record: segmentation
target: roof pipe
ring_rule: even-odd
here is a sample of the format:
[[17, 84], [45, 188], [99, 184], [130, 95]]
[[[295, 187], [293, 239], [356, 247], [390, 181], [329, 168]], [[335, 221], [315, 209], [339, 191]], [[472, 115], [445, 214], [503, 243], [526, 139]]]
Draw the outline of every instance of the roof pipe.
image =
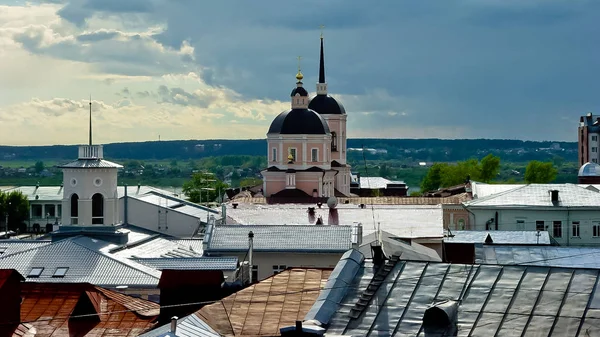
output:
[[177, 323], [178, 318], [177, 316], [173, 316], [171, 319], [170, 328], [170, 332], [174, 334], [176, 333]]
[[253, 242], [254, 234], [251, 230], [248, 234], [249, 246], [249, 254], [248, 252], [249, 260], [249, 269], [250, 267], [249, 274], [249, 283], [251, 284], [256, 280], [253, 280]]
[[124, 184], [124, 208], [123, 223], [126, 225], [128, 225], [128, 197], [127, 184]]

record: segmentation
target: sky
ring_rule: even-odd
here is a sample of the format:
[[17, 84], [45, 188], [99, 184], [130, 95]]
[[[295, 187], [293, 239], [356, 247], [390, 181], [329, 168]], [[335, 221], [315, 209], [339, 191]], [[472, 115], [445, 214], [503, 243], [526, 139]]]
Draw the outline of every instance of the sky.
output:
[[290, 107], [289, 94], [294, 87], [298, 56], [302, 56], [301, 64], [305, 85], [314, 95], [318, 72], [320, 25], [324, 25], [326, 76], [329, 92], [346, 106], [349, 138], [485, 138], [577, 141], [578, 117], [588, 112], [600, 113], [600, 22], [600, 0], [468, 0], [442, 1], [384, 0], [373, 2], [341, 0], [308, 0], [300, 2], [273, 0], [250, 1], [244, 0], [210, 1], [184, 0], [55, 0], [31, 2], [0, 0], [0, 145], [78, 144], [87, 142], [88, 102], [92, 99], [95, 143], [187, 139], [235, 139], [264, 138], [274, 116]]

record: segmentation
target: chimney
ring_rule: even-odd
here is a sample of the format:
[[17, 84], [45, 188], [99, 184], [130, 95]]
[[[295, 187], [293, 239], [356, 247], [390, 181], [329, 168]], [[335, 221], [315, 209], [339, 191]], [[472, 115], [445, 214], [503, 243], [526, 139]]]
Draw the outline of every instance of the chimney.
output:
[[124, 213], [123, 218], [123, 222], [126, 226], [128, 223], [128, 195], [127, 184], [124, 184], [124, 204], [123, 202], [124, 207], [123, 211]]
[[555, 204], [559, 202], [559, 191], [557, 190], [551, 190], [551, 200], [553, 204]]
[[254, 281], [252, 276], [253, 264], [253, 242], [254, 234], [251, 230], [248, 234], [249, 246], [249, 254], [248, 252], [249, 260], [249, 265], [250, 270], [249, 275], [249, 283], [252, 284], [255, 280]]
[[227, 208], [225, 203], [224, 202], [221, 206], [222, 218], [222, 224], [226, 224], [227, 222]]
[[177, 323], [178, 318], [177, 316], [173, 316], [171, 319], [170, 332], [174, 334], [176, 333]]
[[238, 203], [232, 203], [233, 208], [236, 209], [237, 209]]

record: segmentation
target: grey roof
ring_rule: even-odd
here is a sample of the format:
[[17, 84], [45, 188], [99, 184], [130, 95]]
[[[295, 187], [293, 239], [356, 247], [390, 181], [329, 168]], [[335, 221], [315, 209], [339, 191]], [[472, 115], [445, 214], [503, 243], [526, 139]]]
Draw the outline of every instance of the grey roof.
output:
[[537, 266], [575, 268], [585, 268], [600, 269], [600, 249], [589, 247], [569, 247], [547, 246], [476, 246], [475, 251], [475, 263], [488, 264], [512, 265], [516, 264], [523, 265]]
[[492, 242], [488, 242], [488, 244], [528, 245], [550, 245], [551, 243], [549, 233], [545, 231], [476, 231], [464, 230], [466, 231], [452, 231], [447, 234], [453, 236], [445, 236], [443, 241], [451, 243], [486, 243], [488, 235], [491, 237]]
[[149, 258], [172, 257], [199, 257], [202, 255], [202, 251], [197, 251], [193, 250], [188, 247], [178, 244], [177, 240], [173, 241], [169, 239], [160, 237], [153, 237], [152, 239], [124, 247], [115, 247], [109, 250], [112, 255], [125, 258]]
[[179, 245], [190, 249], [196, 252], [202, 252], [203, 250], [203, 240], [201, 239], [171, 239], [171, 241]]
[[174, 334], [170, 332], [170, 323], [161, 326], [139, 336], [142, 337], [219, 337], [220, 335], [206, 323], [194, 314], [192, 314], [185, 317], [178, 319], [177, 324], [176, 333]]
[[214, 209], [190, 202], [174, 196], [154, 191], [149, 191], [145, 195], [131, 196], [133, 198], [147, 203], [163, 207], [168, 207], [170, 210], [198, 218], [206, 219], [209, 214], [219, 218], [219, 211]]
[[132, 260], [158, 270], [163, 270], [167, 269], [176, 270], [216, 270], [233, 271], [237, 269], [238, 263], [238, 257], [203, 257], [181, 258], [171, 258], [132, 258]]
[[[586, 208], [591, 207], [596, 208], [600, 207], [600, 193], [591, 191], [574, 184], [526, 184], [503, 192], [472, 200], [464, 203], [464, 205], [470, 208], [530, 208], [534, 207], [543, 208], [558, 208], [562, 207], [579, 208]], [[550, 194], [550, 190], [557, 190], [559, 201], [556, 205], [553, 204]]]
[[473, 181], [471, 181], [471, 188], [472, 194], [474, 199], [483, 198], [495, 194], [500, 193], [517, 188], [523, 186], [523, 184], [490, 184]]
[[234, 225], [214, 226], [208, 238], [208, 251], [248, 251], [248, 234], [251, 230], [254, 234], [254, 251], [260, 251], [315, 252], [345, 252], [352, 247], [353, 226], [318, 226], [314, 225], [280, 226], [256, 226]]
[[[414, 242], [408, 243], [404, 242], [399, 238], [389, 233], [382, 231], [380, 235], [380, 238], [384, 253], [387, 257], [396, 256], [403, 260], [428, 261], [435, 261], [440, 262], [441, 258], [435, 250]], [[359, 250], [365, 257], [372, 257], [371, 246], [377, 242], [377, 233], [371, 233], [363, 238], [363, 242], [359, 248]]]
[[[161, 272], [130, 260], [111, 255], [89, 248], [85, 241], [101, 241], [90, 238], [80, 236], [59, 241], [46, 245], [25, 250], [0, 257], [0, 269], [15, 269], [25, 277], [27, 281], [32, 282], [88, 283], [101, 286], [110, 287], [121, 285], [127, 285], [131, 287], [157, 287]], [[31, 269], [39, 266], [44, 268], [40, 277], [28, 277]], [[69, 267], [65, 277], [53, 277], [54, 272], [61, 267]]]
[[384, 189], [386, 188], [388, 184], [404, 184], [404, 182], [402, 181], [393, 181], [386, 179], [382, 177], [356, 177], [358, 181], [359, 179], [361, 189]]
[[[63, 197], [63, 186], [19, 186], [17, 187], [12, 187], [7, 189], [6, 192], [16, 191], [20, 191], [27, 196], [30, 201], [36, 200], [43, 201], [62, 201]], [[169, 196], [173, 195], [173, 193], [168, 191], [149, 186], [128, 186], [128, 195], [134, 197], [147, 194], [153, 192]], [[117, 192], [119, 197], [123, 197], [125, 188], [124, 186], [117, 186]]]
[[[363, 235], [367, 235], [375, 231], [378, 223], [380, 229], [402, 238], [443, 238], [443, 211], [441, 205], [371, 205], [363, 209], [354, 204], [339, 204], [336, 208], [338, 212], [339, 224], [363, 223]], [[260, 204], [240, 203], [236, 209], [232, 208], [230, 204], [227, 205], [227, 217], [239, 224], [250, 225], [295, 225], [299, 224], [306, 225], [311, 223], [307, 210], [308, 206], [314, 207], [314, 205], [300, 204]], [[313, 224], [320, 215], [327, 224], [329, 220], [329, 207], [315, 208], [315, 219], [311, 221]]]
[[20, 251], [43, 246], [47, 245], [51, 243], [50, 241], [32, 240], [21, 240], [9, 239], [7, 240], [0, 240], [0, 257], [16, 253]]
[[[318, 321], [325, 324], [327, 335], [372, 336], [490, 336], [581, 336], [600, 336], [600, 292], [595, 290], [599, 280], [599, 270], [516, 266], [471, 265], [400, 261], [390, 264], [390, 268], [375, 269], [371, 261], [365, 261], [348, 287], [346, 294], [340, 305], [333, 306], [334, 315], [322, 317]], [[426, 310], [430, 314], [437, 311], [439, 319], [423, 324]], [[442, 332], [438, 326], [446, 318], [451, 324], [442, 325]], [[307, 315], [306, 320], [315, 318]], [[377, 270], [381, 276], [375, 277]]]
[[119, 164], [109, 161], [102, 159], [80, 159], [58, 166], [61, 168], [117, 168], [122, 168], [123, 166]]
[[578, 176], [581, 177], [585, 176], [586, 177], [595, 177], [600, 176], [600, 165], [596, 163], [592, 163], [588, 162], [581, 166], [578, 172]]

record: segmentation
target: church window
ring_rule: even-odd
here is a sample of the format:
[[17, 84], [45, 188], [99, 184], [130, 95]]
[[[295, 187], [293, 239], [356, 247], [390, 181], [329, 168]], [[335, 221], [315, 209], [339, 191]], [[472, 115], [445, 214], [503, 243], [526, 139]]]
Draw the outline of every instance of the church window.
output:
[[320, 161], [318, 159], [318, 149], [316, 148], [312, 148], [311, 151], [311, 160], [312, 162], [316, 162]]
[[104, 212], [104, 199], [102, 195], [98, 193], [97, 193], [92, 196], [92, 224], [104, 224], [103, 214]]
[[289, 148], [289, 155], [291, 155], [293, 159], [293, 161], [296, 161], [297, 159], [296, 152], [296, 148]]
[[78, 202], [79, 198], [77, 194], [73, 194], [71, 197], [70, 203], [71, 223], [71, 224], [76, 225], [78, 224]]
[[331, 145], [331, 151], [337, 151], [337, 136], [336, 132], [331, 132], [331, 138], [332, 136]]
[[275, 162], [277, 161], [277, 150], [276, 148], [272, 148], [272, 161]]

